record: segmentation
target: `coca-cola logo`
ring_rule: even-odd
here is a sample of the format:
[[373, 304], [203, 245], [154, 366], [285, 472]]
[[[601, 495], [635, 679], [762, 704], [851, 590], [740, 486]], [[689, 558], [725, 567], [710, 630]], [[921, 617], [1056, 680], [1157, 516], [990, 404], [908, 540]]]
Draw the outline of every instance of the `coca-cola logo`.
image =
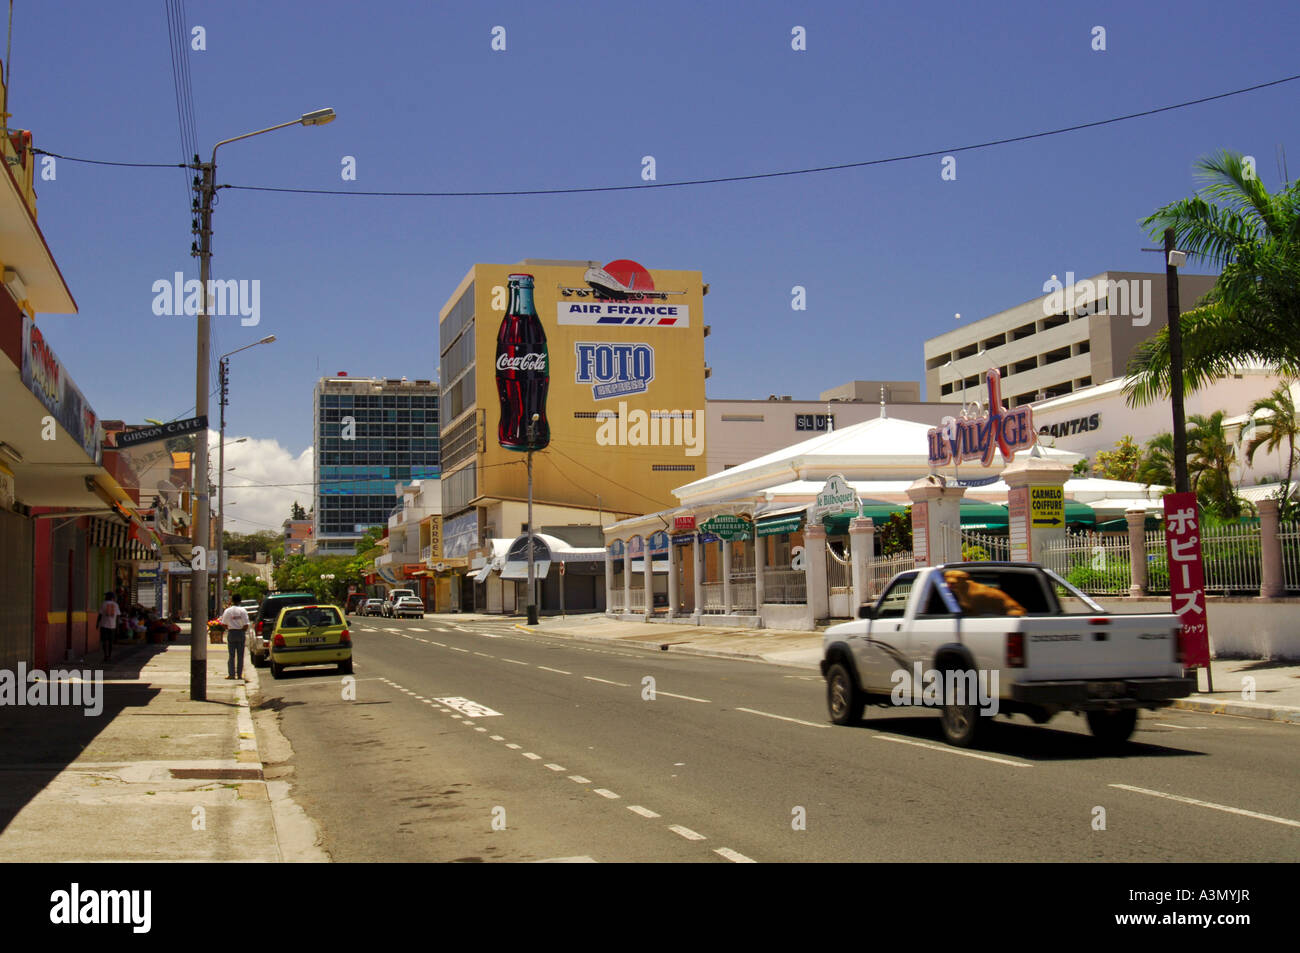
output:
[[515, 370], [520, 371], [536, 370], [541, 371], [546, 370], [547, 364], [547, 357], [545, 353], [535, 353], [517, 355], [513, 357], [504, 354], [499, 355], [496, 364], [497, 371]]

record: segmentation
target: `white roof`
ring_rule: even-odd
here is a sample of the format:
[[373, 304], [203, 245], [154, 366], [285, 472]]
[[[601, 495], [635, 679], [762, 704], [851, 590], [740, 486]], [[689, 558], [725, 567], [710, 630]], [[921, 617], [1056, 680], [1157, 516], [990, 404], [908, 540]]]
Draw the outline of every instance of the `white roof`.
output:
[[[778, 480], [816, 483], [819, 490], [829, 475], [839, 473], [851, 482], [876, 476], [880, 479], [909, 482], [930, 472], [928, 456], [928, 435], [932, 425], [897, 418], [879, 417], [811, 438], [677, 488], [673, 493], [687, 506], [764, 491]], [[1000, 472], [1002, 461], [995, 456], [993, 466], [985, 468], [975, 462], [963, 463], [956, 472], [972, 477], [993, 476]], [[1039, 453], [1042, 458], [1071, 465], [1084, 457], [1080, 454], [1039, 445]], [[1015, 455], [1018, 460], [1030, 452], [1026, 450]]]

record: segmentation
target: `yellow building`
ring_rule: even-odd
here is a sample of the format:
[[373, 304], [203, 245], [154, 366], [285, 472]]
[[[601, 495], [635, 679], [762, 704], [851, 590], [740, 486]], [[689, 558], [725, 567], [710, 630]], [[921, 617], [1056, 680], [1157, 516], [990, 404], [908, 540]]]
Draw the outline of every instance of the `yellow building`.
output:
[[[671, 490], [706, 475], [704, 324], [702, 298], [706, 291], [700, 271], [648, 270], [627, 260], [608, 262], [526, 260], [515, 264], [473, 265], [439, 313], [442, 394], [441, 452], [444, 556], [475, 556], [487, 539], [517, 537], [527, 523], [526, 454], [501, 448], [498, 437], [501, 412], [496, 380], [497, 337], [509, 303], [509, 276], [532, 275], [535, 307], [548, 340], [549, 390], [546, 405], [551, 444], [534, 455], [534, 521], [536, 532], [584, 526], [598, 527], [623, 517], [670, 507], [676, 502]], [[598, 529], [585, 545], [603, 546]]]

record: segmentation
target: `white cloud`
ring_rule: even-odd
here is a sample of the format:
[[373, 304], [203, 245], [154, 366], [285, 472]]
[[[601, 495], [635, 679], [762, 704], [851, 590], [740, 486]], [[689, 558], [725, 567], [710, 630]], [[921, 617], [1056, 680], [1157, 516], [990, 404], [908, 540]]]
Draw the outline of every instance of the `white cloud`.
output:
[[[310, 511], [314, 502], [313, 471], [313, 448], [309, 447], [295, 458], [274, 439], [248, 439], [242, 443], [231, 443], [239, 436], [233, 435], [227, 438], [225, 454], [226, 477], [225, 500], [227, 509], [225, 523], [227, 532], [248, 533], [271, 529], [280, 531], [284, 520], [290, 516], [292, 504], [297, 501], [305, 511]], [[214, 447], [213, 472], [217, 468]], [[213, 486], [213, 504], [217, 491]]]

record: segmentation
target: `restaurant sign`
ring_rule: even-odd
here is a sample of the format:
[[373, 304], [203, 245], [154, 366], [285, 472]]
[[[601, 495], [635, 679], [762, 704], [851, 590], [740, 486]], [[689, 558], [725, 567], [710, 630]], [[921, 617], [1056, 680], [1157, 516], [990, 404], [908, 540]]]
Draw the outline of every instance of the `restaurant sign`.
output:
[[1000, 372], [995, 368], [990, 368], [987, 374], [989, 412], [985, 416], [972, 420], [960, 420], [947, 416], [942, 425], [928, 431], [928, 459], [932, 467], [978, 459], [984, 467], [991, 466], [995, 448], [1001, 452], [1004, 462], [1010, 462], [1016, 452], [1032, 446], [1036, 440], [1031, 407], [1027, 404], [1008, 411], [1003, 408], [1000, 393]]
[[849, 486], [842, 475], [836, 474], [829, 478], [821, 491], [817, 494], [815, 502], [808, 508], [808, 522], [819, 523], [826, 517], [847, 513], [860, 513], [860, 504], [855, 490]]
[[719, 515], [711, 518], [703, 523], [700, 528], [704, 534], [711, 534], [722, 540], [730, 541], [750, 540], [753, 535], [753, 523], [749, 520], [739, 516], [729, 515]]

